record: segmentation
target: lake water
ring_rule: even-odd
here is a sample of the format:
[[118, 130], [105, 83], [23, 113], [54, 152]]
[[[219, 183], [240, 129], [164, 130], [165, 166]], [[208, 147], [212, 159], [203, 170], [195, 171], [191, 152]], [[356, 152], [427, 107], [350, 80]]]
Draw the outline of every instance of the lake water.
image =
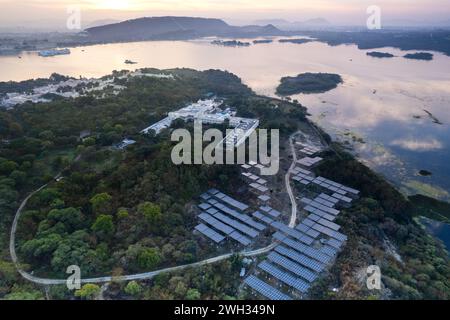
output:
[[[294, 97], [307, 107], [313, 119], [335, 138], [348, 143], [359, 157], [377, 171], [382, 173], [407, 193], [419, 192], [443, 199], [450, 200], [450, 57], [435, 52], [434, 61], [420, 61], [401, 58], [406, 52], [391, 48], [379, 49], [400, 56], [392, 59], [376, 59], [366, 55], [367, 50], [359, 50], [355, 45], [344, 45], [332, 47], [322, 43], [314, 42], [306, 44], [274, 43], [253, 45], [249, 47], [234, 48], [211, 45], [208, 40], [193, 41], [165, 41], [99, 45], [73, 48], [70, 55], [43, 58], [34, 53], [21, 53], [22, 58], [7, 56], [0, 57], [0, 81], [21, 80], [38, 77], [47, 77], [54, 72], [72, 76], [97, 77], [109, 74], [112, 70], [131, 69], [146, 67], [164, 68], [187, 67], [201, 70], [213, 68], [227, 70], [236, 74], [258, 94], [273, 95], [281, 77], [306, 72], [325, 72], [341, 74], [345, 83], [334, 90], [323, 94], [299, 95]], [[417, 174], [421, 169], [433, 172], [432, 176], [422, 177]], [[135, 65], [123, 64], [126, 59], [137, 61]], [[441, 124], [435, 123], [435, 117]]]
[[446, 248], [449, 253], [450, 253], [450, 224], [442, 223], [425, 217], [421, 217], [419, 220], [425, 227], [428, 232], [434, 236], [442, 241]]

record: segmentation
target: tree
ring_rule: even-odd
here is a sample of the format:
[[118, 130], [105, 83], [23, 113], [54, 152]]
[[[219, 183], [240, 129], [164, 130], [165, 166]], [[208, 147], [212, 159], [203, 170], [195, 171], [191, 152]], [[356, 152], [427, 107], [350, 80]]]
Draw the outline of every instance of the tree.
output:
[[161, 210], [159, 206], [153, 203], [149, 202], [145, 202], [138, 205], [138, 207], [137, 212], [145, 217], [147, 221], [151, 224], [152, 224], [158, 221], [161, 217]]
[[94, 299], [98, 296], [100, 292], [100, 288], [98, 285], [94, 284], [88, 284], [90, 283], [83, 285], [80, 289], [75, 291], [75, 296], [84, 299]]
[[99, 214], [107, 214], [111, 212], [111, 205], [112, 197], [107, 193], [99, 193], [101, 194], [97, 194], [90, 199], [90, 202], [92, 206], [94, 213]]
[[113, 235], [114, 233], [115, 228], [113, 220], [113, 217], [110, 215], [103, 215], [103, 214], [98, 216], [96, 220], [93, 224], [91, 228], [98, 237], [103, 238], [107, 238]]
[[128, 295], [134, 296], [138, 296], [142, 291], [142, 287], [135, 281], [130, 281], [126, 286], [124, 290]]
[[139, 267], [140, 267], [144, 269], [152, 269], [156, 267], [160, 262], [161, 260], [161, 256], [159, 250], [156, 248], [145, 248], [140, 251], [138, 255], [137, 260]]
[[188, 290], [186, 294], [186, 300], [198, 300], [202, 297], [201, 296], [200, 292], [196, 289], [191, 288], [191, 289]]

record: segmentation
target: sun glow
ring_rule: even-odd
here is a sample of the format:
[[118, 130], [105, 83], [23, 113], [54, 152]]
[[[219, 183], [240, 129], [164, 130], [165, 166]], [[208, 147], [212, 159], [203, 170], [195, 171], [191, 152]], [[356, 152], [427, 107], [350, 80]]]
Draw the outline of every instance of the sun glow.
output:
[[98, 1], [94, 1], [96, 2], [96, 7], [100, 9], [120, 10], [122, 10], [131, 9], [131, 5], [129, 0], [102, 0]]

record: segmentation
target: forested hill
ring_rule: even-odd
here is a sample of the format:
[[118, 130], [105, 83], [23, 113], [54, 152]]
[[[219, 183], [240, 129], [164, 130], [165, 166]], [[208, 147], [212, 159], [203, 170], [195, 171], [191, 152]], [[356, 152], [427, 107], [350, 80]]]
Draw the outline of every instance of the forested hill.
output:
[[89, 28], [85, 30], [91, 40], [108, 42], [113, 41], [128, 41], [147, 40], [170, 39], [187, 39], [208, 36], [239, 36], [252, 35], [256, 36], [263, 35], [277, 35], [283, 33], [272, 25], [264, 26], [256, 26], [234, 27], [219, 19], [213, 19], [190, 17], [168, 17], [145, 17], [97, 27]]

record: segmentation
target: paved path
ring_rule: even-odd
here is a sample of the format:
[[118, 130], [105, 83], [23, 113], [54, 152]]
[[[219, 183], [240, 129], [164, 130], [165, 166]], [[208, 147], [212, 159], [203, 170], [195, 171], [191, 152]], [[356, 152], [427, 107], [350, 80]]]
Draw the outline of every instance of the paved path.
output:
[[287, 192], [288, 192], [291, 203], [291, 218], [289, 224], [289, 228], [294, 228], [296, 223], [297, 215], [297, 205], [295, 197], [292, 190], [290, 182], [291, 178], [291, 171], [295, 168], [297, 160], [297, 156], [295, 150], [295, 148], [293, 142], [293, 137], [296, 133], [289, 137], [289, 144], [290, 146], [293, 159], [292, 163], [288, 171], [285, 176], [285, 183]]
[[[192, 268], [199, 267], [228, 259], [236, 253], [230, 253], [203, 260], [195, 263], [166, 268], [153, 271], [116, 277], [108, 276], [81, 279], [81, 283], [104, 283], [112, 281], [125, 281], [149, 279], [159, 274], [169, 272], [179, 271], [188, 268]], [[66, 279], [43, 278], [35, 276], [23, 270], [18, 260], [15, 245], [15, 236], [19, 219], [24, 208], [31, 197], [46, 187], [47, 183], [31, 193], [22, 201], [15, 215], [10, 235], [10, 254], [15, 267], [22, 277], [31, 282], [43, 285], [57, 285], [66, 284]], [[286, 189], [288, 191], [292, 206], [291, 217], [289, 226], [294, 227], [297, 215], [297, 204], [290, 185], [290, 170], [295, 167], [297, 159], [291, 135], [289, 139], [293, 157], [293, 161], [289, 170], [285, 176]], [[242, 251], [238, 253], [245, 257], [251, 257], [256, 256], [270, 252], [278, 243], [273, 241], [269, 246], [251, 251]], [[62, 175], [60, 173], [53, 179], [57, 179]], [[76, 160], [80, 158], [78, 156]]]

